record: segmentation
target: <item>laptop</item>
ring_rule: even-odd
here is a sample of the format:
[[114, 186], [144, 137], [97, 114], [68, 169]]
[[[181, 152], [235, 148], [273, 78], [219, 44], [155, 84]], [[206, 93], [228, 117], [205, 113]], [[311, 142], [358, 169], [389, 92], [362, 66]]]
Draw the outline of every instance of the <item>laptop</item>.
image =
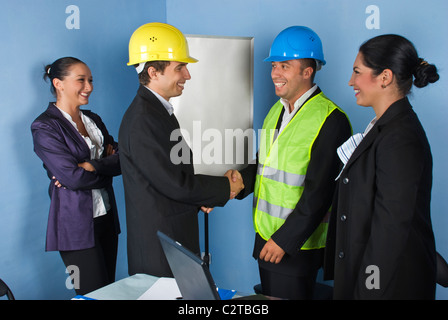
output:
[[157, 234], [170, 267], [175, 278], [183, 300], [221, 300], [210, 272], [207, 266], [202, 259], [201, 259], [191, 251], [178, 242], [174, 240], [162, 232], [158, 231]]

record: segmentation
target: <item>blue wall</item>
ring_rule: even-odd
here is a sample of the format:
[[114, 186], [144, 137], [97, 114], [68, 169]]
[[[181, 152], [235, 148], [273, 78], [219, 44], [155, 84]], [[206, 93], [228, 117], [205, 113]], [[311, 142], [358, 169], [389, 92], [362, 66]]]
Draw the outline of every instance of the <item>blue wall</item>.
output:
[[[62, 56], [71, 55], [84, 60], [92, 70], [95, 88], [88, 107], [101, 114], [113, 137], [117, 137], [122, 115], [134, 96], [137, 85], [135, 72], [126, 66], [128, 38], [138, 26], [151, 21], [169, 22], [188, 34], [198, 34], [254, 37], [254, 129], [260, 128], [267, 111], [276, 99], [270, 79], [270, 65], [261, 61], [267, 56], [272, 39], [284, 28], [291, 25], [306, 25], [314, 29], [322, 38], [327, 65], [318, 74], [316, 80], [326, 94], [344, 108], [351, 118], [355, 132], [363, 130], [374, 115], [370, 109], [363, 109], [356, 105], [353, 90], [347, 85], [359, 44], [377, 34], [394, 33], [402, 34], [414, 42], [421, 56], [440, 67], [441, 81], [424, 89], [415, 89], [411, 100], [425, 128], [432, 147], [434, 162], [434, 180], [432, 204], [434, 229], [438, 251], [448, 258], [448, 236], [445, 229], [448, 224], [443, 200], [447, 190], [448, 173], [445, 164], [448, 160], [445, 123], [448, 116], [448, 110], [442, 102], [447, 99], [446, 58], [448, 42], [446, 38], [448, 3], [444, 0], [432, 0], [431, 5], [423, 8], [418, 0], [373, 1], [355, 0], [226, 0], [135, 0], [131, 1], [107, 0], [38, 1], [28, 0], [11, 1], [0, 0], [0, 59], [2, 67], [0, 135], [2, 139], [2, 156], [0, 162], [0, 204], [0, 277], [10, 285], [18, 299], [69, 299], [75, 293], [65, 288], [66, 275], [58, 253], [44, 253], [45, 235], [49, 202], [47, 191], [48, 182], [40, 161], [33, 152], [29, 126], [36, 116], [41, 113], [52, 98], [48, 84], [42, 80], [43, 66]], [[251, 255], [254, 236], [251, 221], [251, 198], [241, 201], [233, 200], [224, 208], [217, 208], [210, 216], [210, 249], [212, 253], [211, 270], [219, 287], [248, 291], [259, 281], [257, 266]], [[127, 276], [125, 217], [122, 181], [118, 177], [115, 186], [123, 232], [120, 238], [117, 279]], [[371, 13], [365, 13], [368, 5], [376, 5], [380, 11], [379, 29], [368, 29], [365, 24]], [[74, 13], [65, 9], [71, 5], [77, 5], [80, 15], [80, 29], [68, 29], [65, 21]], [[448, 290], [438, 286], [437, 298], [448, 299]]]

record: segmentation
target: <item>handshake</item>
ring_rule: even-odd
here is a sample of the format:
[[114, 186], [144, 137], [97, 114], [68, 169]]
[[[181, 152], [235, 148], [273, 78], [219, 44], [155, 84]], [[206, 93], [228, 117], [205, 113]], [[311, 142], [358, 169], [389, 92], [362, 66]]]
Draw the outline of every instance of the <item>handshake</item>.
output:
[[237, 170], [229, 170], [223, 175], [227, 177], [228, 177], [230, 185], [230, 199], [233, 199], [238, 195], [241, 190], [245, 188], [242, 177], [239, 171]]
[[[242, 190], [245, 188], [242, 177], [239, 171], [237, 170], [229, 170], [223, 175], [225, 176], [229, 179], [230, 187], [230, 199], [234, 199], [240, 192]], [[210, 213], [213, 209], [214, 208], [206, 207], [202, 206], [201, 209], [204, 213]]]

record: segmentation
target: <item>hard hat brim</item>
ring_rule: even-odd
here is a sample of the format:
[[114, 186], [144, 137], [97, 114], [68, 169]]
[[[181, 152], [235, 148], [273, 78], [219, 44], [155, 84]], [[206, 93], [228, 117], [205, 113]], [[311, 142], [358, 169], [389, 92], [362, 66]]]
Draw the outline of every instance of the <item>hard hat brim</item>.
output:
[[[262, 61], [269, 62], [281, 62], [298, 59], [305, 59], [305, 57], [302, 57], [304, 58], [298, 57], [294, 57], [276, 56], [270, 56], [266, 58]], [[327, 61], [313, 58], [310, 59], [314, 59], [318, 61], [323, 65], [325, 65]], [[308, 57], [306, 57], [306, 58], [310, 58]]]
[[186, 57], [188, 58], [176, 59], [152, 59], [139, 61], [137, 62], [131, 61], [127, 63], [128, 66], [132, 66], [143, 62], [158, 61], [175, 61], [183, 63], [196, 63], [200, 60], [198, 60], [192, 57]]

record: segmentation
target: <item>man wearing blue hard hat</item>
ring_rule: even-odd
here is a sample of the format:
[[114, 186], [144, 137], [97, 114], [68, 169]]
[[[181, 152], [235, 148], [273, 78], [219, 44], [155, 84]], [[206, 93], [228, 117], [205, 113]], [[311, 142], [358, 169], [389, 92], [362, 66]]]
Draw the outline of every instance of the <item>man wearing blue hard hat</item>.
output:
[[254, 191], [253, 219], [256, 237], [253, 255], [259, 264], [262, 292], [266, 295], [288, 299], [312, 299], [317, 273], [322, 264], [330, 209], [340, 166], [336, 151], [351, 135], [351, 127], [348, 119], [344, 112], [322, 93], [321, 89], [314, 83], [315, 72], [325, 65], [321, 40], [313, 30], [302, 26], [292, 26], [280, 32], [272, 44], [269, 57], [264, 60], [272, 63], [271, 77], [275, 87], [276, 95], [280, 98], [271, 109], [264, 121], [256, 165], [250, 165], [241, 172], [246, 189], [241, 192], [238, 198], [242, 198]]

